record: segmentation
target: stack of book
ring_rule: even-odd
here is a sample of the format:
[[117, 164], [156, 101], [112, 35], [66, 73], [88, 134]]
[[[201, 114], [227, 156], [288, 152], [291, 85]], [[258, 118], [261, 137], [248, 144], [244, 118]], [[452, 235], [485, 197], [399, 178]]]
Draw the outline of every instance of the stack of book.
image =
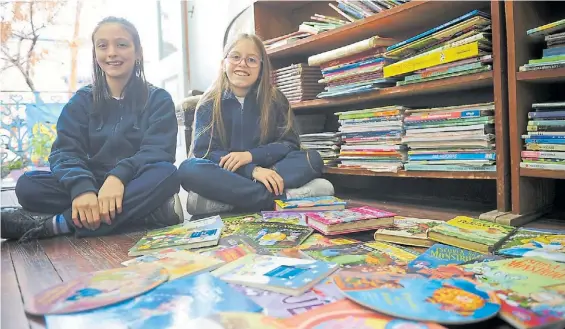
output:
[[340, 150], [341, 139], [338, 133], [334, 132], [325, 132], [321, 133], [305, 134], [300, 135], [301, 148], [308, 150], [314, 150], [318, 152], [321, 156], [326, 166], [336, 166], [338, 161], [339, 150]]
[[492, 70], [492, 63], [491, 21], [489, 14], [476, 10], [401, 42], [388, 47], [385, 56], [396, 60], [394, 64], [387, 65], [383, 70], [385, 78], [404, 78], [396, 85], [405, 85], [488, 71]]
[[407, 110], [404, 120], [405, 135], [401, 140], [409, 147], [408, 160], [404, 165], [405, 170], [420, 171], [496, 171], [496, 158], [494, 136], [494, 103], [489, 103], [423, 109]]
[[275, 70], [273, 74], [273, 79], [275, 84], [282, 93], [286, 96], [290, 103], [294, 103], [302, 101], [316, 98], [316, 95], [323, 90], [324, 86], [318, 83], [318, 82], [322, 77], [319, 67], [313, 66], [303, 63], [295, 64]]
[[397, 79], [383, 79], [383, 67], [392, 61], [384, 57], [385, 47], [395, 43], [396, 40], [388, 38], [382, 38], [375, 36], [370, 38], [329, 51], [314, 55], [308, 58], [308, 64], [312, 66], [320, 66], [323, 77], [319, 82], [327, 85], [324, 92], [319, 93], [318, 98], [333, 97], [361, 93], [387, 86], [392, 86], [396, 83]]
[[528, 113], [528, 119], [527, 134], [522, 136], [525, 143], [525, 150], [521, 152], [522, 160], [520, 167], [524, 168], [558, 170], [565, 170], [565, 102], [551, 102], [549, 103], [536, 103], [532, 105], [533, 111]]
[[338, 167], [342, 168], [363, 169], [379, 172], [396, 172], [401, 169], [406, 158], [406, 151], [402, 143], [404, 111], [408, 109], [400, 105], [385, 107], [335, 113], [339, 118], [340, 126], [339, 130], [341, 134], [343, 143], [340, 150]]
[[531, 29], [527, 31], [527, 35], [535, 39], [543, 37], [547, 45], [543, 52], [542, 58], [529, 60], [528, 64], [523, 65], [518, 69], [521, 71], [527, 71], [553, 69], [565, 67], [565, 19], [561, 19], [561, 20]]
[[410, 1], [408, 0], [381, 0], [355, 1], [337, 0], [337, 6], [331, 3], [328, 5], [338, 13], [352, 23], [357, 20], [362, 19], [398, 6]]
[[270, 39], [264, 40], [263, 43], [266, 49], [268, 50], [279, 47], [291, 44], [297, 41], [308, 37], [314, 35], [312, 32], [298, 31], [290, 33]]

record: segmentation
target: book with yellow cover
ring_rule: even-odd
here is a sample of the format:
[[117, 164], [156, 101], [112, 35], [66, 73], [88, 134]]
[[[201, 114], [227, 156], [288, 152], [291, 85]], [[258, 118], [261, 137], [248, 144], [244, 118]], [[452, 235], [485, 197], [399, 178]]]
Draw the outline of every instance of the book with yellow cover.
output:
[[458, 216], [448, 221], [429, 229], [428, 232], [428, 239], [461, 248], [484, 253], [491, 253], [509, 237], [516, 229], [515, 227], [500, 224], [474, 218], [463, 216]]

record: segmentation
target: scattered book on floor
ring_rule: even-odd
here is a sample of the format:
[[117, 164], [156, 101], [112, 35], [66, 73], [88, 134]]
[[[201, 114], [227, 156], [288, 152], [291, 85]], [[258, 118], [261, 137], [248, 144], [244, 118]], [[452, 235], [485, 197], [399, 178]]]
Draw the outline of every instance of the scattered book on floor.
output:
[[196, 221], [184, 222], [186, 223], [170, 226], [165, 228], [153, 230], [146, 233], [133, 247], [129, 249], [128, 256], [138, 256], [156, 252], [173, 247], [180, 249], [193, 249], [217, 245], [224, 225], [220, 216], [215, 215]]
[[322, 197], [317, 197], [295, 198], [291, 199], [275, 200], [276, 208], [277, 211], [298, 211], [302, 212], [313, 211], [339, 210], [344, 209], [347, 203], [344, 201], [334, 196], [320, 196]]
[[547, 230], [519, 227], [495, 253], [503, 256], [512, 257], [527, 257], [538, 256], [550, 260], [565, 263], [565, 230]]
[[450, 220], [428, 230], [428, 235], [429, 239], [445, 244], [465, 249], [482, 253], [491, 253], [499, 247], [516, 229], [515, 227], [495, 223], [465, 216], [458, 216]]
[[307, 224], [311, 227], [325, 235], [331, 235], [344, 234], [372, 230], [382, 227], [386, 227], [391, 226], [393, 222], [393, 218], [396, 214], [386, 211], [377, 209], [369, 206], [364, 206], [360, 207], [352, 208], [340, 210], [307, 213]]
[[261, 211], [262, 221], [271, 222], [276, 222], [288, 224], [304, 226], [308, 226], [306, 222], [306, 213], [296, 212], [274, 211]]
[[429, 248], [423, 253], [413, 260], [407, 265], [407, 272], [410, 273], [424, 274], [428, 272], [432, 269], [451, 264], [457, 265], [475, 259], [482, 255], [476, 252], [442, 244], [440, 243], [436, 243]]
[[313, 233], [313, 229], [306, 226], [289, 224], [277, 222], [249, 222], [241, 225], [235, 236], [243, 236], [248, 237], [251, 242], [252, 246], [256, 246], [270, 250], [276, 250], [295, 247], [301, 244], [309, 235]]
[[425, 247], [430, 247], [437, 242], [428, 239], [427, 235], [429, 228], [442, 224], [444, 221], [429, 219], [418, 218], [399, 216], [394, 216], [393, 223], [390, 227], [377, 229], [373, 236], [376, 241], [381, 241], [401, 244], [402, 245], [409, 245]]
[[338, 264], [321, 261], [254, 254], [250, 254], [223, 266], [213, 271], [212, 274], [224, 281], [228, 282], [280, 293], [295, 296], [299, 296], [313, 287], [338, 269]]

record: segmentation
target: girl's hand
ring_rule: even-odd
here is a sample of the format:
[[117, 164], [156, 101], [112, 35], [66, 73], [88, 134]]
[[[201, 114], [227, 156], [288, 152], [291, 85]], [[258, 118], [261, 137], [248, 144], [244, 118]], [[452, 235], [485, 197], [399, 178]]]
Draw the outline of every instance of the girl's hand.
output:
[[222, 157], [219, 164], [224, 169], [234, 172], [242, 166], [246, 165], [252, 162], [252, 154], [247, 151], [243, 152], [232, 152]]
[[72, 201], [72, 220], [76, 227], [82, 228], [83, 226], [91, 230], [94, 230], [98, 228], [100, 224], [99, 206], [97, 196], [94, 192], [89, 192], [81, 194]]
[[256, 167], [253, 172], [253, 178], [258, 181], [264, 184], [268, 191], [277, 195], [282, 195], [284, 190], [284, 183], [282, 178], [277, 172], [273, 170], [260, 167]]
[[109, 225], [116, 215], [122, 212], [122, 202], [124, 191], [124, 185], [118, 177], [110, 175], [106, 179], [104, 183], [100, 189], [98, 195], [98, 203], [99, 205], [101, 218]]

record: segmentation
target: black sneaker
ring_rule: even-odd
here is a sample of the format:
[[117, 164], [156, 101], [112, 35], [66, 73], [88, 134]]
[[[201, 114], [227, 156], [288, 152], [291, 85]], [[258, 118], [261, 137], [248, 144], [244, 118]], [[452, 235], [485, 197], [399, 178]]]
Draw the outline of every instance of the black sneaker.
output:
[[32, 239], [47, 238], [55, 236], [55, 235], [49, 222], [56, 215], [31, 212], [20, 207], [10, 206], [1, 207], [1, 215], [0, 219], [1, 227], [1, 238], [8, 239], [19, 239], [19, 242], [24, 242]]
[[184, 222], [184, 215], [181, 203], [178, 194], [176, 194], [168, 200], [160, 207], [155, 210], [146, 217], [145, 221], [148, 226], [155, 227], [165, 227], [179, 224]]

